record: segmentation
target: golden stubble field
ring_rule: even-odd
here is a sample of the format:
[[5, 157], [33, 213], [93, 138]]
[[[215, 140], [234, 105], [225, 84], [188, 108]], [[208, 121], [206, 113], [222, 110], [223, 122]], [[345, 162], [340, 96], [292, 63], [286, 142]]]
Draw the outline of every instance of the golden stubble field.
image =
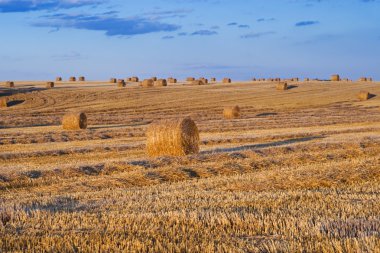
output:
[[[165, 87], [142, 88], [130, 83], [125, 89], [106, 82], [57, 82], [54, 89], [45, 89], [45, 82], [17, 82], [11, 97], [12, 106], [0, 109], [0, 252], [380, 252], [380, 82], [295, 82], [288, 91], [276, 91], [276, 84], [269, 82], [248, 82], [194, 86], [178, 84]], [[198, 126], [201, 139], [200, 154], [183, 157], [148, 158], [145, 151], [145, 130], [153, 120], [176, 118], [190, 115]], [[89, 128], [81, 131], [64, 131], [60, 125], [62, 116], [73, 109], [87, 113]], [[223, 119], [223, 107], [240, 105], [242, 118], [230, 120]], [[362, 90], [378, 95], [367, 101], [359, 101], [356, 95]], [[10, 89], [0, 88], [0, 96], [11, 93]]]

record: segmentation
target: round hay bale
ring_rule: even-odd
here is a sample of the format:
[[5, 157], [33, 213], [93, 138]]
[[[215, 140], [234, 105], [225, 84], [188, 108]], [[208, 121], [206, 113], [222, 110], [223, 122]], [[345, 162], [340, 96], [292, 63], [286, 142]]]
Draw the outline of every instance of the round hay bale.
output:
[[358, 79], [360, 80], [358, 81], [363, 82], [367, 82], [367, 78], [366, 77], [362, 77]]
[[311, 80], [309, 78], [305, 78], [304, 81], [305, 82], [309, 82]]
[[205, 85], [205, 83], [201, 80], [195, 80], [191, 82], [191, 85]]
[[61, 82], [62, 81], [62, 77], [56, 77], [56, 82]]
[[292, 78], [291, 81], [295, 82], [299, 82], [299, 78]]
[[280, 82], [276, 85], [276, 89], [279, 90], [287, 90], [288, 88], [288, 84], [285, 82]]
[[357, 95], [358, 99], [362, 101], [368, 100], [370, 97], [370, 93], [365, 91], [360, 91]]
[[85, 77], [84, 76], [80, 76], [78, 79], [79, 81], [84, 82], [85, 81]]
[[125, 81], [123, 79], [119, 79], [117, 82], [118, 87], [125, 87], [126, 85]]
[[223, 83], [231, 83], [231, 79], [229, 78], [224, 78], [223, 81]]
[[208, 79], [207, 79], [203, 77], [198, 80], [201, 80], [204, 84], [208, 84]]
[[337, 74], [331, 76], [331, 81], [340, 81], [340, 76]]
[[85, 113], [81, 112], [70, 112], [72, 113], [68, 113], [63, 116], [62, 123], [63, 129], [68, 130], [75, 130], [86, 129], [87, 127], [87, 117]]
[[71, 82], [75, 82], [76, 81], [76, 77], [70, 77], [69, 80]]
[[10, 88], [14, 88], [15, 86], [14, 82], [12, 81], [7, 81], [6, 83], [6, 87]]
[[126, 82], [132, 82], [132, 78], [126, 78]]
[[199, 134], [198, 129], [194, 121], [189, 117], [184, 118], [171, 120], [163, 120], [156, 122], [152, 123], [148, 128], [146, 134], [147, 138], [146, 147], [148, 155], [152, 157], [163, 156], [183, 156], [191, 154], [195, 154], [199, 152]]
[[3, 97], [4, 98], [0, 98], [0, 108], [4, 108], [8, 107], [7, 100], [7, 98]]
[[116, 83], [117, 81], [117, 79], [115, 78], [110, 78], [110, 81], [108, 82], [112, 83]]
[[153, 77], [151, 78], [153, 81], [157, 81], [159, 79], [157, 77]]
[[151, 79], [145, 79], [141, 84], [141, 86], [146, 87], [153, 87], [154, 85], [154, 81]]
[[167, 79], [167, 82], [173, 84], [177, 83], [177, 79], [171, 77]]
[[46, 84], [46, 88], [54, 88], [54, 82], [47, 82]]
[[240, 117], [240, 107], [238, 106], [233, 106], [231, 107], [225, 107], [223, 111], [223, 115], [225, 119], [235, 119]]
[[167, 80], [163, 79], [159, 79], [155, 81], [154, 85], [157, 86], [167, 86]]
[[216, 83], [214, 82], [216, 82], [216, 78], [210, 78], [210, 82]]
[[187, 82], [191, 82], [195, 81], [195, 78], [193, 77], [187, 77], [186, 80]]
[[139, 82], [139, 78], [137, 77], [131, 77], [130, 80], [132, 82]]
[[374, 80], [371, 78], [367, 78], [368, 83], [369, 82], [372, 82]]

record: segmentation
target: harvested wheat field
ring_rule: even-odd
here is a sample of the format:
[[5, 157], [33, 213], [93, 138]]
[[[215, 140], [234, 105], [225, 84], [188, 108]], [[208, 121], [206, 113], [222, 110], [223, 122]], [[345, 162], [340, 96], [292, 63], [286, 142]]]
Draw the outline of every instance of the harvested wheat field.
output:
[[[0, 83], [0, 96], [7, 98], [8, 106], [0, 109], [0, 252], [380, 252], [380, 82], [333, 82], [313, 81], [290, 83], [291, 89], [277, 93], [273, 83], [260, 81], [202, 85], [186, 85], [185, 80], [165, 86], [145, 88], [136, 83], [129, 83], [122, 90], [108, 80], [101, 82], [60, 82], [52, 89], [46, 89], [46, 82], [15, 82], [15, 88], [9, 89]], [[199, 134], [199, 149], [186, 156], [169, 156], [149, 157], [146, 148], [148, 127], [155, 122], [171, 122], [188, 117], [195, 123]], [[87, 116], [87, 129], [65, 130], [62, 126], [62, 116], [73, 111], [82, 112]], [[152, 129], [158, 136], [166, 128], [177, 135], [191, 131], [173, 124]], [[242, 112], [239, 118], [224, 119], [223, 109], [238, 104]], [[356, 97], [361, 90], [374, 95], [363, 102]]]

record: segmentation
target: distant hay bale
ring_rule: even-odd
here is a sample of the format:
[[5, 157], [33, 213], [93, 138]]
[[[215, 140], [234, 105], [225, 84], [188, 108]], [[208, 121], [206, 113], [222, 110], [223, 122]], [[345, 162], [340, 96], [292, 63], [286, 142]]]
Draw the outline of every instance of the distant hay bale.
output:
[[177, 79], [171, 77], [167, 79], [167, 82], [173, 84], [177, 83]]
[[151, 78], [153, 81], [157, 81], [158, 80], [157, 77], [153, 77]]
[[274, 81], [279, 82], [281, 81], [281, 78], [275, 78]]
[[4, 108], [8, 107], [7, 100], [7, 98], [3, 97], [4, 98], [0, 98], [0, 108]]
[[80, 76], [78, 79], [79, 81], [84, 82], [85, 81], [85, 77], [84, 76]]
[[63, 81], [62, 80], [62, 77], [56, 77], [56, 81], [59, 82]]
[[86, 129], [87, 127], [87, 117], [85, 113], [81, 112], [70, 112], [72, 113], [68, 113], [63, 116], [62, 123], [63, 129], [68, 130], [75, 130]]
[[151, 79], [145, 79], [141, 84], [141, 86], [146, 87], [153, 87], [154, 85], [154, 81]]
[[370, 93], [365, 91], [360, 91], [357, 95], [358, 99], [362, 101], [368, 100], [370, 97]]
[[223, 83], [231, 83], [231, 79], [229, 78], [224, 78], [223, 81]]
[[331, 76], [331, 81], [340, 81], [340, 76], [337, 74]]
[[309, 82], [311, 80], [309, 78], [305, 78], [304, 81], [305, 82]]
[[108, 82], [112, 83], [116, 83], [117, 81], [117, 79], [115, 78], [110, 78], [110, 81]]
[[69, 80], [71, 82], [75, 82], [76, 81], [76, 77], [70, 77]]
[[215, 83], [216, 82], [216, 78], [210, 78], [210, 82], [214, 82]]
[[148, 155], [152, 157], [163, 156], [183, 156], [191, 154], [195, 154], [199, 152], [199, 134], [198, 129], [194, 121], [189, 117], [184, 118], [171, 120], [162, 120], [151, 124], [148, 128], [146, 134], [147, 139], [146, 146], [147, 151]]
[[198, 80], [201, 80], [204, 84], [208, 84], [208, 79], [207, 79], [203, 77]]
[[187, 80], [185, 81], [190, 82], [195, 81], [195, 78], [193, 77], [189, 77], [185, 79]]
[[299, 82], [299, 78], [292, 78], [291, 81], [295, 82]]
[[12, 81], [7, 81], [6, 83], [6, 87], [10, 88], [14, 88], [15, 86], [14, 82]]
[[205, 83], [201, 80], [195, 80], [190, 83], [193, 85], [205, 85]]
[[127, 83], [128, 82], [132, 82], [132, 78], [126, 78]]
[[367, 78], [366, 77], [362, 77], [358, 80], [361, 82], [367, 82]]
[[155, 81], [154, 84], [156, 86], [167, 86], [167, 80], [163, 79], [159, 79]]
[[132, 82], [139, 82], [139, 78], [137, 77], [131, 77], [130, 80]]
[[369, 82], [372, 82], [374, 80], [371, 78], [367, 78], [368, 83]]
[[118, 87], [125, 87], [126, 85], [125, 81], [122, 79], [118, 79], [117, 83]]
[[46, 88], [54, 88], [54, 82], [47, 82], [46, 84]]
[[276, 85], [276, 89], [279, 90], [287, 90], [288, 88], [288, 84], [285, 82], [280, 82]]
[[240, 107], [238, 106], [233, 106], [231, 107], [225, 107], [223, 111], [223, 115], [225, 119], [235, 119], [240, 117]]
[[255, 78], [253, 78], [252, 81], [254, 81], [254, 82], [258, 80]]

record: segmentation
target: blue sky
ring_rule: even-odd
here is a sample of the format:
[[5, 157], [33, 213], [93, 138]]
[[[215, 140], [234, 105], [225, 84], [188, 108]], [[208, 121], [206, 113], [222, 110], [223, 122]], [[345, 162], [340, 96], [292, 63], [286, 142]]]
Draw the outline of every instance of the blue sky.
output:
[[163, 77], [174, 76], [180, 78], [188, 76], [201, 76], [222, 78], [228, 76], [238, 80], [243, 80], [255, 77], [312, 77], [326, 78], [331, 74], [336, 73], [355, 79], [361, 76], [371, 76], [380, 80], [380, 0], [143, 0], [135, 1], [107, 0], [103, 1], [93, 0], [0, 0], [0, 80], [39, 80], [52, 79], [58, 76], [84, 75], [89, 79], [107, 79], [114, 76], [122, 78], [133, 75], [142, 77], [159, 76]]

